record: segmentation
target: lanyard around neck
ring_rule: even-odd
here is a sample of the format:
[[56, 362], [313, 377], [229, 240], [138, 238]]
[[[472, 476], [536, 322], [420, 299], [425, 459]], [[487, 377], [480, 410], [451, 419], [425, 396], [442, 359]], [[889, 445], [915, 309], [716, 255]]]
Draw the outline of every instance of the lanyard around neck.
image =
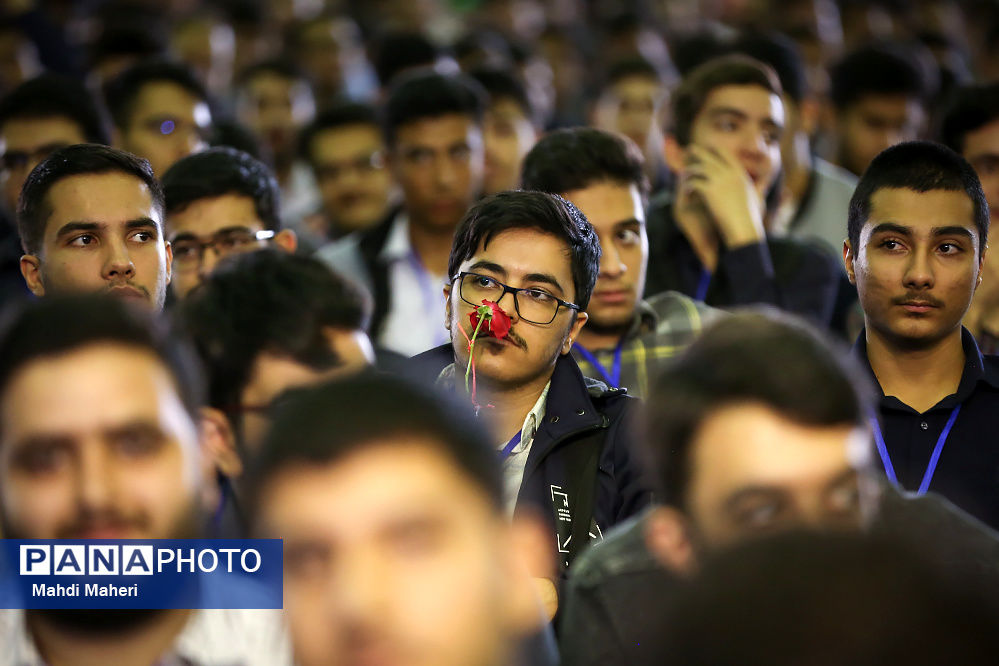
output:
[[600, 373], [602, 377], [611, 388], [620, 388], [622, 358], [623, 348], [623, 339], [615, 348], [611, 373], [608, 373], [605, 367], [597, 358], [594, 354], [577, 342], [572, 346], [582, 357]]
[[[936, 443], [918, 490], [916, 495], [924, 495], [928, 490], [933, 478], [940, 456], [961, 408], [959, 403], [952, 411]], [[897, 477], [889, 455], [876, 413], [872, 409], [871, 423], [878, 451], [882, 461], [888, 480], [894, 484], [898, 484]]]
[[522, 435], [522, 431], [518, 431], [510, 440], [499, 453], [500, 459], [501, 462], [505, 461], [512, 453], [516, 447], [521, 441]]
[[702, 269], [694, 299], [700, 301], [705, 301], [712, 278], [712, 273], [705, 267]]

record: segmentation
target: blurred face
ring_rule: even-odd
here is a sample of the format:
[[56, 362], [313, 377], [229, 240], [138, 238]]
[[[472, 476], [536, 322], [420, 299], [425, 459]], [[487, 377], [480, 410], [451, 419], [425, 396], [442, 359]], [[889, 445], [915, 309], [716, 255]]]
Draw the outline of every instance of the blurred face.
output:
[[484, 193], [489, 194], [518, 188], [523, 159], [533, 146], [537, 138], [537, 130], [518, 104], [511, 99], [499, 98], [494, 101], [486, 115], [484, 127], [485, 162], [485, 178]]
[[266, 484], [259, 523], [265, 535], [283, 537], [285, 550], [285, 605], [297, 662], [303, 666], [361, 664], [458, 666], [503, 664], [508, 638], [502, 615], [510, 580], [506, 523], [484, 494], [432, 443], [416, 437], [375, 442], [330, 464], [287, 469]]
[[310, 148], [312, 162], [325, 210], [338, 232], [345, 233], [370, 227], [379, 221], [387, 214], [393, 191], [392, 177], [385, 165], [385, 146], [380, 129], [376, 126], [359, 124], [338, 127], [320, 132], [313, 138]]
[[172, 50], [177, 54], [180, 60], [193, 68], [212, 90], [227, 91], [231, 83], [235, 53], [235, 38], [233, 28], [228, 24], [206, 19], [188, 23], [175, 32], [171, 41]]
[[[446, 289], [448, 326], [458, 366], [467, 368], [468, 358], [467, 343], [459, 328], [471, 335], [469, 315], [482, 299], [472, 295], [474, 287], [483, 288], [494, 287], [497, 282], [513, 287], [533, 289], [528, 293], [520, 293], [521, 311], [525, 310], [529, 300], [550, 301], [553, 296], [570, 303], [576, 299], [567, 244], [554, 236], [531, 229], [513, 229], [496, 234], [486, 247], [479, 247], [475, 254], [461, 264], [459, 271], [475, 272], [479, 277], [468, 276], [463, 281], [455, 281]], [[496, 302], [510, 316], [512, 324], [508, 339], [501, 340], [484, 336], [475, 344], [476, 368], [480, 381], [484, 378], [496, 385], [514, 387], [549, 379], [558, 356], [567, 353], [586, 320], [586, 313], [579, 313], [574, 320], [571, 309], [559, 306], [551, 323], [539, 324], [525, 321], [517, 313], [512, 294], [506, 293]]]
[[884, 150], [896, 144], [918, 138], [924, 122], [924, 113], [918, 101], [914, 99], [896, 95], [867, 95], [840, 113], [836, 123], [840, 143], [839, 156], [840, 165], [858, 175], [862, 174], [874, 157]]
[[86, 141], [83, 131], [72, 119], [62, 116], [52, 116], [40, 118], [11, 118], [0, 127], [0, 184], [3, 194], [3, 202], [8, 212], [16, 211], [18, 197], [25, 180], [33, 168], [55, 150]]
[[695, 118], [691, 128], [691, 142], [709, 148], [728, 151], [737, 157], [746, 170], [762, 199], [778, 177], [781, 165], [780, 143], [784, 125], [784, 115], [783, 106], [779, 96], [762, 87], [750, 84], [721, 86], [709, 93], [702, 109]]
[[849, 278], [856, 284], [869, 335], [876, 335], [892, 344], [908, 347], [932, 345], [957, 331], [974, 294], [982, 265], [979, 255], [979, 240], [971, 199], [962, 191], [931, 190], [921, 193], [905, 189], [880, 189], [871, 198], [871, 213], [860, 232], [858, 249], [846, 244], [845, 261]]
[[648, 243], [642, 199], [637, 186], [606, 181], [578, 190], [562, 193], [563, 197], [575, 204], [592, 224], [599, 238], [602, 252], [599, 275], [587, 310], [590, 328], [614, 329], [628, 326], [644, 290], [648, 253]]
[[342, 88], [345, 71], [352, 61], [360, 56], [357, 29], [351, 22], [344, 20], [315, 21], [303, 30], [300, 36], [299, 58], [301, 63], [309, 72], [312, 78], [322, 88], [329, 91], [336, 91]]
[[298, 130], [312, 119], [315, 112], [315, 106], [311, 90], [306, 82], [288, 78], [272, 72], [262, 72], [248, 82], [240, 98], [239, 111], [240, 119], [268, 149], [274, 157], [283, 159], [295, 153]]
[[978, 129], [967, 133], [965, 137], [963, 155], [975, 169], [980, 180], [990, 208], [991, 221], [999, 224], [999, 120], [995, 120]]
[[251, 370], [250, 378], [241, 395], [242, 434], [245, 444], [252, 449], [261, 441], [270, 422], [268, 411], [275, 399], [288, 390], [306, 387], [358, 372], [374, 363], [374, 350], [367, 335], [364, 331], [327, 328], [324, 333], [331, 350], [340, 362], [332, 368], [316, 369], [289, 357], [267, 352], [258, 355]]
[[196, 428], [184, 408], [170, 374], [153, 353], [137, 348], [113, 344], [95, 344], [30, 362], [15, 373], [0, 400], [0, 411], [4, 424], [0, 447], [0, 504], [6, 537], [39, 539], [108, 538], [195, 538], [197, 496], [201, 483]]
[[175, 83], [160, 81], [145, 84], [135, 100], [129, 126], [118, 129], [118, 144], [122, 149], [149, 160], [157, 177], [162, 177], [166, 170], [181, 158], [208, 148], [207, 137], [211, 127], [211, 114], [207, 104]]
[[155, 206], [148, 188], [140, 179], [124, 173], [112, 172], [65, 177], [56, 182], [46, 195], [46, 204], [51, 211], [47, 220], [40, 256], [26, 255], [21, 259], [21, 270], [30, 290], [37, 296], [66, 291], [106, 292], [116, 297], [137, 301], [157, 310], [162, 309], [171, 273], [172, 255], [170, 245], [164, 242], [160, 209]]
[[643, 76], [630, 76], [615, 83], [600, 98], [597, 109], [597, 127], [623, 134], [631, 139], [644, 150], [649, 144], [650, 137], [658, 134], [657, 118], [662, 104], [666, 97], [665, 87], [656, 79]]
[[868, 441], [852, 426], [807, 426], [792, 422], [762, 404], [747, 403], [717, 409], [702, 423], [691, 442], [690, 485], [687, 495], [688, 518], [697, 540], [705, 547], [712, 548], [745, 538], [795, 526], [859, 528], [861, 520], [858, 463]]
[[[209, 275], [222, 257], [261, 248], [266, 245], [267, 240], [258, 240], [253, 236], [266, 228], [258, 216], [252, 198], [244, 195], [228, 194], [195, 200], [184, 208], [169, 215], [167, 221], [168, 234], [173, 247], [174, 257], [172, 288], [176, 296], [183, 298]], [[203, 243], [214, 243], [211, 247], [202, 249]]]
[[484, 163], [482, 131], [471, 117], [460, 114], [447, 114], [442, 116], [415, 120], [399, 127], [396, 133], [396, 142], [391, 154], [391, 165], [394, 177], [401, 187], [411, 224], [439, 230], [453, 229], [482, 190]]

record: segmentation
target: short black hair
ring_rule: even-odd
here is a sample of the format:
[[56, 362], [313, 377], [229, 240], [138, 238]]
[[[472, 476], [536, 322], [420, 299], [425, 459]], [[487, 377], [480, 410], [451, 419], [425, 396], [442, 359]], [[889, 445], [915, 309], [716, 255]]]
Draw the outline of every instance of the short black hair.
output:
[[965, 151], [965, 138], [968, 133], [975, 131], [999, 119], [999, 82], [982, 85], [967, 86], [957, 90], [942, 120], [941, 127], [941, 142], [960, 154]]
[[342, 360], [331, 350], [324, 333], [324, 327], [365, 330], [370, 316], [371, 304], [362, 290], [315, 258], [290, 254], [270, 248], [238, 255], [220, 263], [208, 278], [188, 295], [177, 309], [179, 321], [192, 338], [207, 371], [209, 404], [222, 410], [238, 404], [259, 353], [269, 350], [316, 369], [335, 368]]
[[609, 66], [604, 82], [604, 87], [613, 85], [627, 78], [638, 77], [650, 79], [663, 83], [664, 79], [663, 73], [647, 59], [640, 56], [629, 56], [615, 61]]
[[259, 514], [259, 504], [268, 482], [287, 470], [308, 466], [331, 465], [368, 448], [394, 441], [407, 442], [424, 441], [438, 449], [460, 469], [464, 476], [480, 489], [498, 514], [503, 512], [503, 494], [500, 467], [496, 452], [490, 445], [491, 437], [466, 405], [453, 402], [445, 396], [395, 377], [371, 372], [323, 385], [290, 392], [275, 409], [272, 423], [258, 453], [251, 462], [247, 482], [251, 515]]
[[46, 73], [24, 82], [0, 98], [0, 126], [14, 119], [27, 119], [61, 117], [69, 119], [78, 126], [87, 143], [110, 144], [109, 124], [104, 109], [86, 87], [77, 80], [57, 74]]
[[608, 181], [626, 186], [635, 185], [644, 199], [649, 193], [649, 181], [644, 168], [644, 158], [641, 151], [633, 141], [619, 134], [588, 127], [577, 127], [556, 130], [542, 137], [525, 157], [522, 169], [522, 185], [524, 189], [559, 194], [586, 188], [591, 185]]
[[445, 52], [437, 46], [426, 36], [420, 32], [392, 31], [379, 36], [375, 42], [373, 65], [377, 77], [383, 88], [392, 86], [397, 75], [410, 68], [432, 67]]
[[166, 57], [168, 49], [165, 22], [159, 16], [144, 16], [141, 20], [137, 18], [116, 25], [106, 26], [91, 46], [88, 53], [89, 69], [95, 69], [105, 61], [125, 57], [137, 60], [143, 60]]
[[955, 151], [943, 145], [926, 141], [912, 141], [895, 145], [883, 151], [875, 157], [862, 175], [850, 200], [848, 216], [848, 239], [855, 252], [859, 251], [860, 231], [870, 215], [872, 196], [881, 189], [905, 189], [920, 193], [936, 190], [965, 192], [972, 202], [974, 209], [974, 220], [979, 236], [979, 258], [984, 251], [987, 243], [990, 218], [989, 208], [978, 176], [969, 163]]
[[184, 157], [169, 168], [162, 178], [162, 185], [165, 195], [167, 216], [181, 211], [195, 201], [231, 194], [246, 196], [253, 200], [256, 213], [266, 229], [277, 231], [281, 229], [279, 210], [280, 190], [275, 176], [264, 163], [248, 154], [234, 148], [222, 146]]
[[49, 191], [55, 183], [65, 178], [74, 176], [118, 172], [135, 177], [147, 187], [154, 205], [162, 214], [164, 210], [163, 192], [153, 173], [148, 161], [121, 150], [98, 144], [77, 144], [57, 150], [34, 168], [23, 185], [18, 202], [17, 217], [18, 230], [23, 248], [27, 254], [38, 255], [42, 248], [47, 220], [52, 211], [46, 200]]
[[527, 191], [507, 191], [485, 197], [470, 208], [458, 225], [448, 262], [448, 277], [458, 274], [461, 263], [474, 255], [480, 245], [484, 247], [498, 234], [513, 229], [534, 229], [557, 237], [568, 245], [576, 302], [585, 311], [598, 275], [601, 250], [596, 233], [583, 214], [572, 204], [556, 194]]
[[830, 98], [835, 108], [843, 110], [867, 95], [898, 95], [923, 100], [929, 96], [929, 83], [914, 54], [895, 44], [874, 44], [855, 49], [846, 55], [830, 69]]
[[783, 89], [775, 72], [767, 65], [751, 57], [739, 54], [730, 54], [711, 59], [696, 68], [684, 78], [674, 93], [671, 100], [672, 112], [672, 125], [671, 132], [680, 146], [686, 146], [690, 143], [693, 124], [698, 115], [702, 110], [710, 94], [716, 89], [724, 86], [743, 85], [755, 85], [779, 96], [783, 94]]
[[734, 313], [712, 325], [660, 375], [647, 402], [645, 445], [664, 503], [685, 510], [692, 469], [691, 446], [702, 424], [718, 409], [741, 403], [760, 403], [796, 423], [815, 426], [852, 425], [865, 428], [871, 392], [863, 376], [845, 350], [802, 320], [771, 309]]
[[783, 34], [775, 32], [756, 32], [743, 35], [732, 46], [732, 51], [744, 54], [768, 65], [775, 71], [788, 98], [796, 104], [800, 103], [808, 94], [808, 86], [805, 65], [799, 48], [795, 42]]
[[252, 80], [262, 74], [271, 74], [289, 80], [310, 83], [309, 78], [305, 71], [290, 60], [285, 58], [274, 58], [253, 63], [239, 73], [236, 80], [237, 87], [244, 87]]
[[210, 105], [210, 99], [206, 89], [191, 68], [183, 64], [162, 60], [154, 60], [137, 63], [106, 83], [104, 90], [105, 100], [115, 126], [121, 129], [128, 128], [131, 124], [135, 102], [145, 86], [152, 83], [171, 83], [180, 87], [197, 99]]
[[192, 419], [196, 419], [202, 400], [202, 379], [196, 355], [185, 339], [169, 328], [166, 322], [148, 311], [104, 294], [59, 294], [23, 303], [6, 311], [0, 331], [0, 396], [18, 371], [36, 360], [64, 354], [92, 344], [111, 344], [137, 348], [150, 352], [160, 359], [175, 381], [178, 394]]
[[511, 71], [503, 68], [482, 66], [471, 70], [467, 73], [471, 78], [478, 82], [488, 94], [491, 103], [504, 99], [511, 100], [517, 105], [528, 120], [537, 125], [538, 121], [536, 112], [527, 92], [526, 85]]
[[300, 154], [308, 162], [312, 162], [311, 143], [320, 133], [344, 127], [359, 125], [369, 126], [381, 132], [382, 123], [377, 108], [369, 104], [347, 101], [337, 103], [318, 114], [311, 123], [302, 130], [300, 138]]
[[467, 115], [476, 125], [481, 125], [486, 103], [487, 95], [480, 84], [463, 74], [441, 74], [431, 69], [419, 69], [401, 74], [395, 81], [390, 90], [385, 105], [384, 127], [387, 144], [393, 147], [398, 129], [403, 125], [419, 120], [453, 114]]

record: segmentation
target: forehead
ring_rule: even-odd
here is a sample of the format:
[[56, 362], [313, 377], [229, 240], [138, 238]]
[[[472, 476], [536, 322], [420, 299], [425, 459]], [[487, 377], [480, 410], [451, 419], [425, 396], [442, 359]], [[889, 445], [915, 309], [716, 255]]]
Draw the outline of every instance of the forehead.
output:
[[0, 128], [0, 150], [29, 150], [53, 143], [75, 144], [85, 141], [84, 132], [76, 122], [67, 116], [49, 116], [45, 117], [22, 117], [8, 119]]
[[159, 114], [193, 118], [200, 124], [209, 122], [208, 117], [202, 118], [207, 112], [207, 104], [179, 85], [170, 81], [150, 81], [142, 86], [134, 101], [133, 110], [133, 122], [141, 120], [146, 116]]
[[592, 184], [584, 188], [563, 193], [562, 196], [574, 204], [594, 227], [601, 230], [606, 227], [615, 225], [620, 222], [633, 219], [643, 223], [645, 219], [644, 209], [638, 187], [633, 184], [627, 185], [610, 181], [605, 181]]
[[262, 503], [263, 519], [266, 529], [292, 531], [298, 526], [312, 535], [324, 532], [332, 536], [360, 535], [374, 532], [408, 516], [430, 513], [459, 520], [472, 520], [493, 513], [487, 494], [441, 450], [441, 444], [420, 436], [401, 435], [364, 444], [357, 450], [329, 463], [292, 466], [279, 473], [266, 487]]
[[198, 235], [210, 235], [222, 229], [240, 226], [260, 231], [265, 226], [256, 213], [254, 201], [251, 197], [238, 194], [227, 194], [199, 199], [192, 202], [182, 209], [167, 216], [167, 226], [170, 233], [189, 232]]
[[973, 159], [984, 154], [999, 154], [999, 116], [997, 118], [977, 129], [969, 132], [964, 136], [963, 155], [969, 159]]
[[467, 270], [467, 267], [478, 261], [489, 261], [502, 267], [508, 279], [520, 278], [533, 273], [543, 273], [553, 275], [570, 296], [573, 291], [572, 273], [570, 251], [567, 242], [551, 234], [532, 228], [519, 228], [505, 230], [493, 236], [487, 244], [480, 244], [473, 256], [462, 263], [460, 270]]
[[124, 222], [145, 217], [161, 222], [161, 215], [154, 203], [148, 186], [137, 177], [121, 172], [76, 175], [63, 178], [53, 184], [46, 195], [46, 204], [51, 212], [46, 227], [46, 231], [55, 231], [57, 226], [69, 221], [106, 222]]
[[498, 97], [493, 99], [488, 110], [488, 114], [494, 118], [513, 119], [518, 120], [523, 119], [527, 119], [527, 115], [524, 110], [514, 98], [510, 97]]
[[420, 118], [407, 122], [397, 127], [395, 134], [397, 147], [401, 149], [420, 146], [433, 147], [446, 147], [455, 143], [467, 141], [474, 135], [480, 132], [480, 128], [475, 119], [468, 115], [457, 113], [452, 113], [439, 116]]
[[612, 85], [611, 91], [621, 97], [654, 96], [664, 92], [665, 88], [658, 80], [652, 77], [644, 75], [632, 75], [621, 78]]
[[31, 434], [54, 433], [80, 436], [140, 419], [156, 421], [168, 433], [193, 435], [193, 425], [184, 408], [171, 374], [155, 354], [142, 348], [110, 343], [91, 344], [72, 351], [31, 361], [13, 375], [0, 399], [4, 438], [17, 439]]
[[375, 126], [361, 123], [356, 123], [322, 130], [315, 135], [311, 144], [313, 154], [316, 159], [331, 158], [350, 154], [356, 150], [365, 149], [380, 148], [383, 144], [381, 129]]
[[894, 120], [899, 122], [903, 122], [910, 117], [920, 113], [920, 107], [917, 99], [895, 94], [888, 95], [874, 94], [868, 94], [856, 101], [852, 108], [855, 113], [862, 116], [888, 121]]
[[721, 495], [749, 486], [804, 488], [824, 484], [852, 467], [851, 461], [856, 462], [857, 431], [851, 425], [825, 426], [802, 425], [788, 420], [762, 404], [747, 403], [723, 407], [714, 411], [703, 421], [692, 439], [690, 491], [693, 496]]
[[253, 76], [247, 83], [247, 89], [251, 94], [260, 95], [277, 95], [290, 96], [296, 86], [305, 83], [296, 79], [287, 77], [277, 72], [269, 71], [263, 71]]
[[862, 230], [865, 231], [882, 222], [892, 222], [912, 228], [917, 231], [929, 232], [933, 227], [956, 226], [967, 228], [972, 234], [972, 238], [978, 238], [974, 207], [970, 197], [964, 191], [940, 190], [931, 190], [922, 192], [901, 188], [883, 188], [874, 192], [870, 199], [870, 212]]
[[712, 113], [721, 109], [731, 109], [742, 113], [754, 119], [763, 120], [771, 120], [782, 126], [784, 119], [784, 111], [782, 102], [779, 96], [763, 87], [755, 84], [740, 84], [738, 85], [723, 85], [715, 88], [708, 93], [702, 106], [695, 119], [695, 123], [706, 118]]

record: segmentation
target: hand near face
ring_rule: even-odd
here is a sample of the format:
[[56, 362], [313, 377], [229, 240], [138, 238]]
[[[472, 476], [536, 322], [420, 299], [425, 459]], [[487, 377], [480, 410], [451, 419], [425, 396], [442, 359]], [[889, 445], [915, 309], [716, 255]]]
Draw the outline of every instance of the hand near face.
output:
[[760, 242], [765, 236], [762, 217], [763, 201], [752, 179], [738, 159], [728, 151], [691, 144], [687, 151], [685, 167], [680, 175], [679, 197], [681, 209], [694, 209], [711, 220], [723, 244], [730, 249]]

